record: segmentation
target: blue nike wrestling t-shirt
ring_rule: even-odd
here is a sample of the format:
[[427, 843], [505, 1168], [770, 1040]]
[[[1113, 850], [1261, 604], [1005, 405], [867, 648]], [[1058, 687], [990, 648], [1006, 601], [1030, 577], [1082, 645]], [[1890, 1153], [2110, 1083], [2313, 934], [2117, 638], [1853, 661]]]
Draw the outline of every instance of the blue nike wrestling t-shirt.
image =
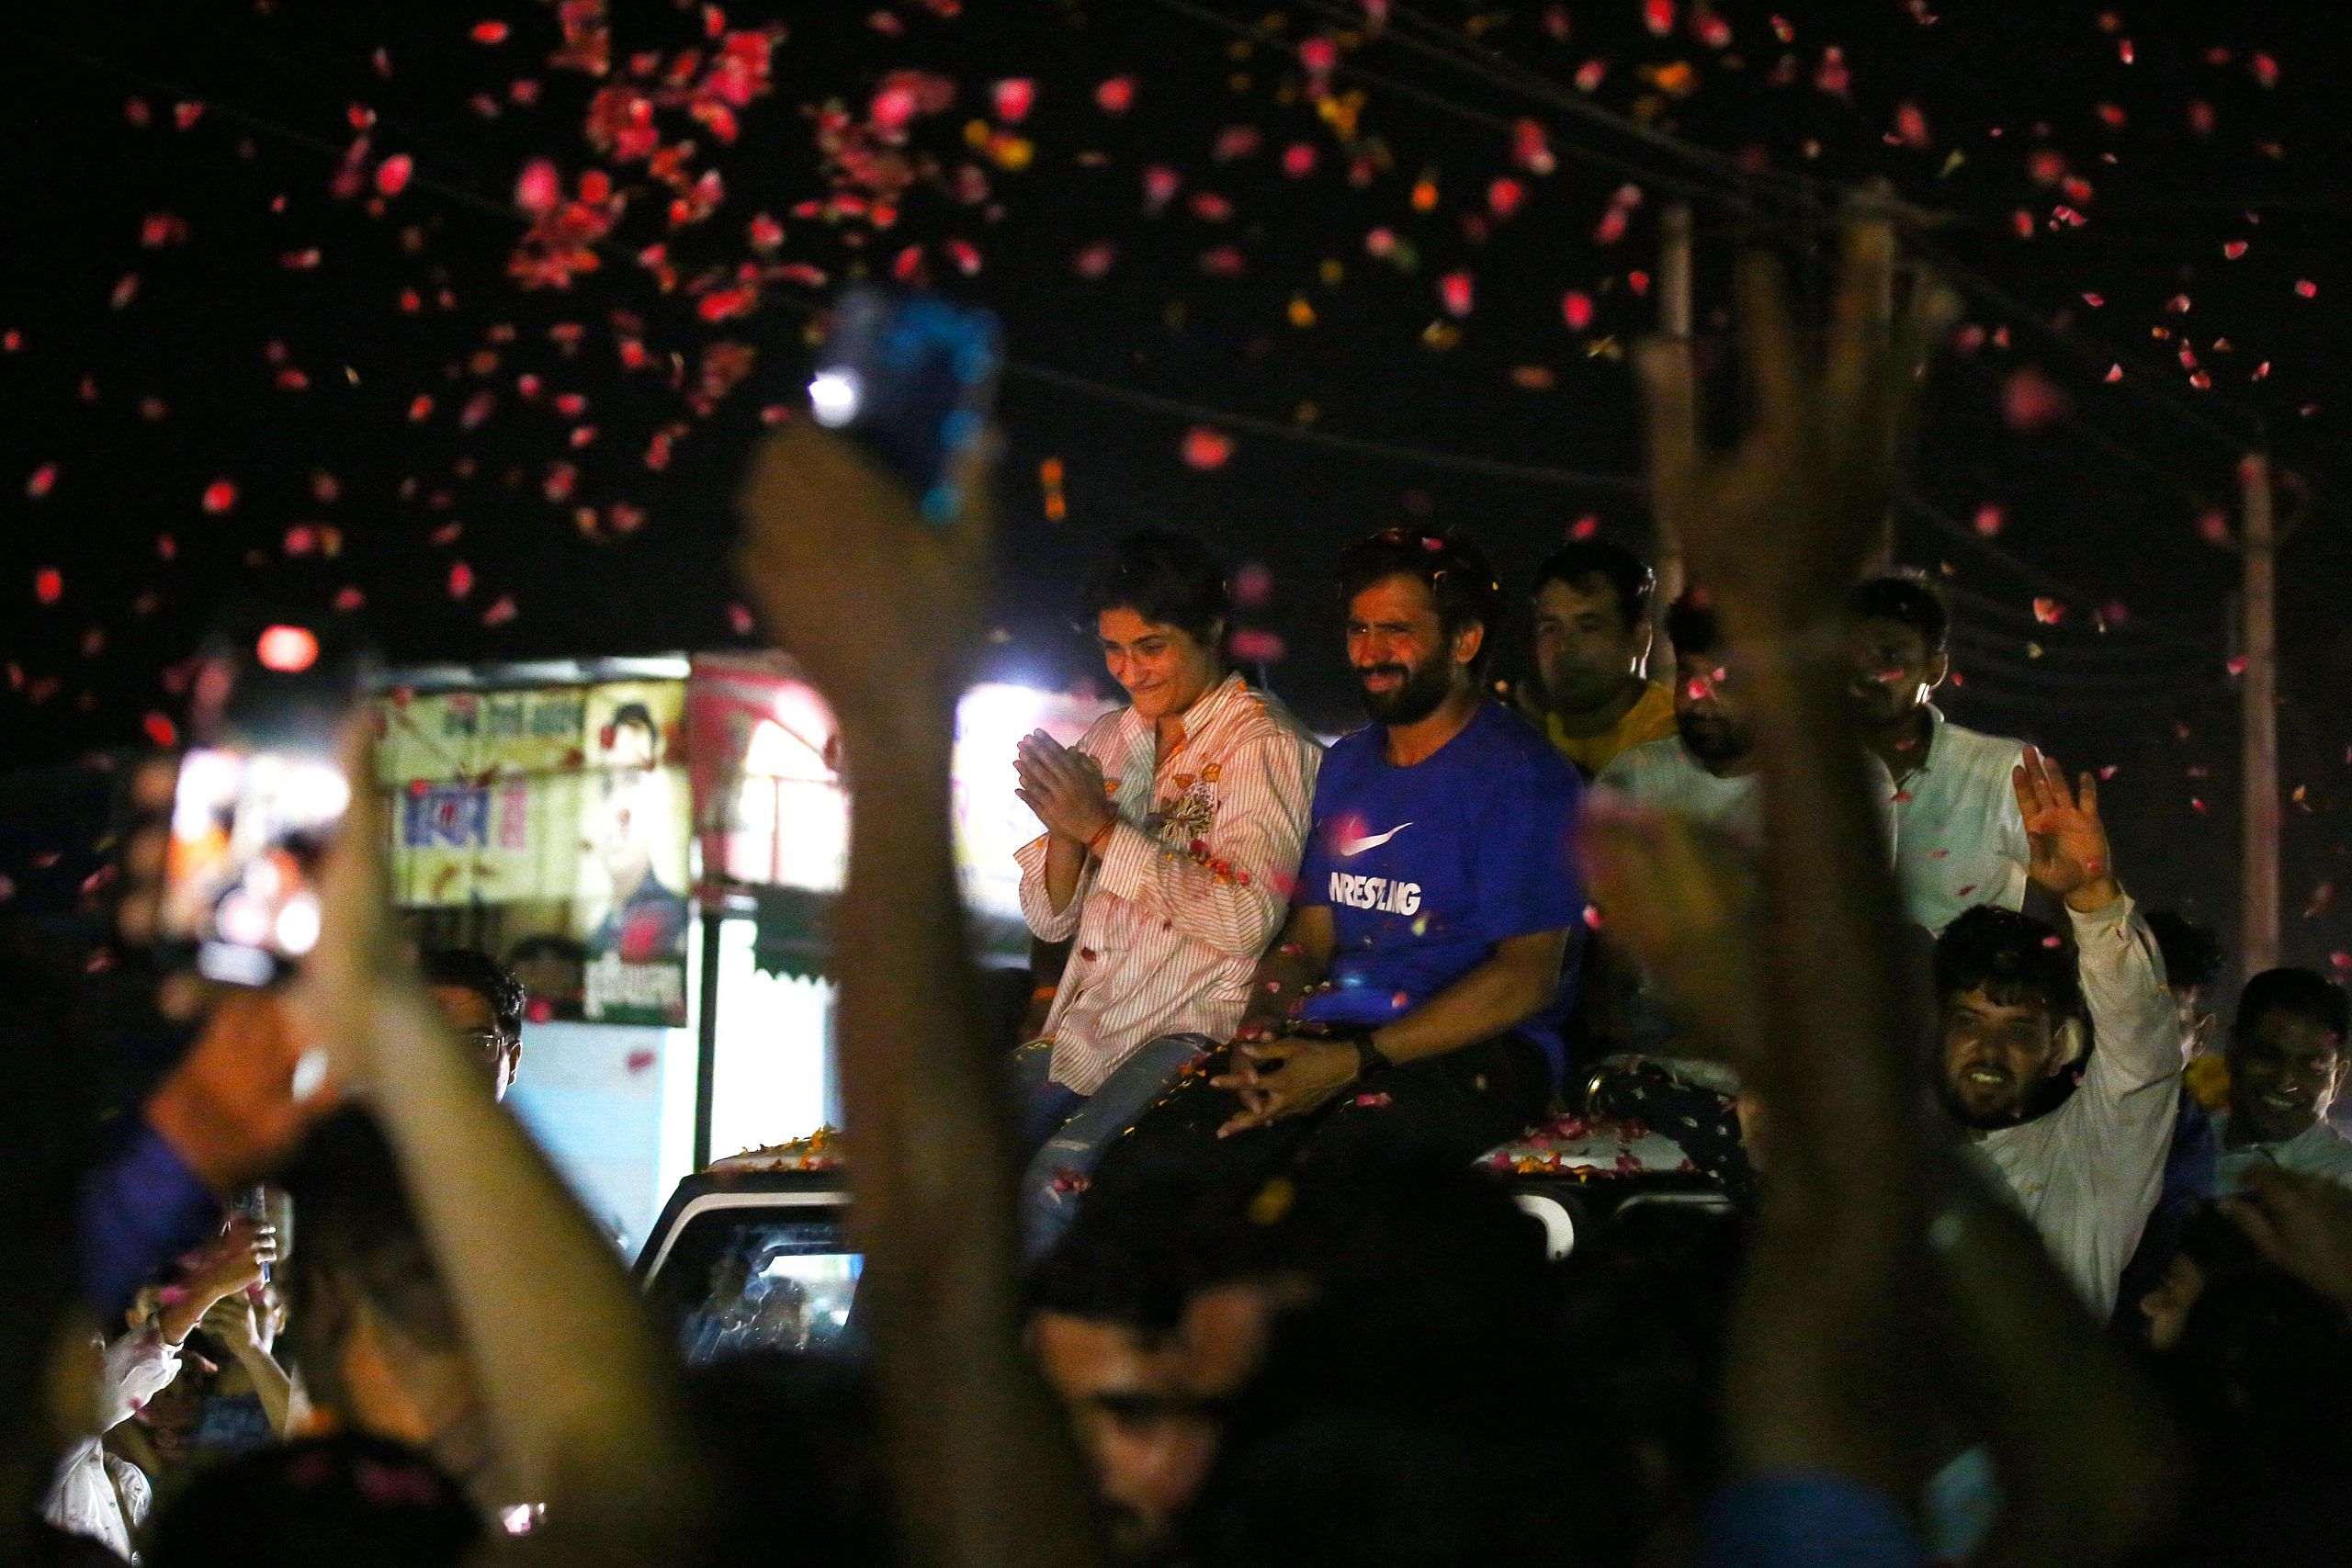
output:
[[[1302, 1014], [1306, 1021], [1377, 1026], [1414, 1010], [1481, 963], [1507, 938], [1579, 926], [1587, 901], [1570, 848], [1583, 787], [1576, 770], [1535, 731], [1498, 705], [1484, 703], [1468, 725], [1435, 754], [1408, 768], [1385, 760], [1385, 730], [1377, 724], [1348, 735], [1329, 748], [1318, 776], [1295, 902], [1330, 906], [1339, 941], [1327, 977], [1333, 988], [1308, 997]], [[1553, 1004], [1519, 1027], [1550, 1056], [1555, 1077], [1563, 1069], [1562, 1024], [1571, 995], [1572, 962]]]

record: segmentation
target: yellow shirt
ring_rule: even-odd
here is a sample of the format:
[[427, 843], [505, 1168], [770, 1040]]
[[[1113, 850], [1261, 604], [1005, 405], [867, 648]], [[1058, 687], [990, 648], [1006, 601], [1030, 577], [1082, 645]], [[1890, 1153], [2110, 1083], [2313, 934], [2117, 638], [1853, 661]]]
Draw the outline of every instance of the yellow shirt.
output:
[[1636, 703], [1608, 730], [1589, 736], [1571, 737], [1563, 732], [1557, 715], [1546, 713], [1544, 726], [1548, 739], [1590, 780], [1624, 750], [1676, 734], [1672, 690], [1664, 684], [1648, 682]]

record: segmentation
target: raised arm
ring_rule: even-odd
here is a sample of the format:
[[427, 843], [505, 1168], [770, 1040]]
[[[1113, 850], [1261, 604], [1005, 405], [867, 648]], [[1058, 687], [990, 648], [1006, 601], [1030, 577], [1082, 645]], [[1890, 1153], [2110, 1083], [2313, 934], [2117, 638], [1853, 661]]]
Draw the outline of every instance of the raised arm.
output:
[[[770, 627], [809, 669], [839, 716], [855, 802], [849, 873], [837, 923], [841, 996], [837, 1027], [853, 1157], [854, 1224], [867, 1259], [860, 1300], [873, 1329], [895, 1498], [910, 1562], [963, 1568], [1073, 1568], [1097, 1561], [1090, 1509], [1076, 1455], [1020, 1344], [1012, 1154], [979, 1023], [949, 839], [952, 716], [976, 623], [988, 528], [984, 504], [944, 530], [925, 524], [908, 495], [844, 440], [797, 424], [763, 446], [742, 497], [741, 578]], [[963, 493], [985, 498], [987, 475], [975, 471]]]
[[1733, 456], [1711, 460], [1698, 452], [1696, 395], [1688, 354], [1654, 344], [1644, 355], [1655, 503], [1724, 609], [1761, 751], [1766, 831], [1763, 933], [1771, 953], [1761, 1046], [1747, 1077], [1772, 1121], [1771, 1170], [1733, 1317], [1725, 1416], [1735, 1468], [1758, 1479], [1798, 1474], [1871, 1488], [1883, 1500], [1907, 1495], [1916, 1474], [1924, 1213], [1921, 1100], [1913, 1048], [1919, 1016], [1903, 981], [1899, 903], [1881, 838], [1881, 816], [1849, 716], [1846, 670], [1838, 659], [1840, 608], [1892, 498], [1894, 454], [1914, 367], [1908, 345], [1890, 345], [1872, 304], [1890, 286], [1893, 229], [1870, 221], [1849, 230], [1833, 325], [1818, 375], [1804, 370], [1775, 266], [1750, 257], [1740, 270], [1742, 344], [1751, 383], [1756, 426]]
[[2101, 818], [2096, 776], [2086, 771], [2072, 787], [2055, 761], [2030, 746], [2013, 773], [2014, 795], [2030, 850], [2029, 874], [2035, 884], [2064, 903], [2075, 935], [2081, 982], [2096, 1043], [2082, 1089], [2108, 1105], [2169, 1083], [2184, 1069], [2185, 1049], [2157, 943], [2114, 874], [2110, 844]]
[[[324, 931], [294, 999], [310, 1036], [331, 1050], [336, 1074], [364, 1097], [394, 1149], [423, 1233], [444, 1276], [507, 1472], [549, 1511], [547, 1532], [520, 1541], [516, 1550], [568, 1562], [618, 1565], [678, 1560], [696, 1547], [707, 1520], [706, 1472], [684, 1411], [683, 1388], [613, 1249], [519, 1124], [485, 1092], [479, 1070], [445, 1022], [390, 932], [372, 797], [362, 788], [323, 879]], [[370, 777], [363, 751], [355, 748], [350, 776]]]

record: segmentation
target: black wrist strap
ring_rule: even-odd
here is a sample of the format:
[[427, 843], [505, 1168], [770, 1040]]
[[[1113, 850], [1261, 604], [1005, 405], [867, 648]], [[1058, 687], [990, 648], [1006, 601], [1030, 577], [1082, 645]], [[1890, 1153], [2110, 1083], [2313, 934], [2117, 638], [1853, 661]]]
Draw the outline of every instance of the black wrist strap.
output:
[[1351, 1041], [1357, 1055], [1357, 1075], [1359, 1078], [1368, 1077], [1377, 1072], [1392, 1067], [1394, 1064], [1379, 1049], [1371, 1032], [1363, 1031], [1351, 1035]]

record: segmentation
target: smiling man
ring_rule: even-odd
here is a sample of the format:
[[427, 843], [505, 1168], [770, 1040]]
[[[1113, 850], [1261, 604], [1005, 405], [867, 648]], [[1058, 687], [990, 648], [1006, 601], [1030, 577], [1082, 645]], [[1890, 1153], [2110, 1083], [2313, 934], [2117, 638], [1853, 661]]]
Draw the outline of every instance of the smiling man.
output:
[[1949, 611], [1938, 591], [1923, 577], [1899, 572], [1869, 580], [1856, 588], [1849, 604], [1849, 654], [1854, 667], [1851, 696], [1855, 719], [1870, 749], [1894, 780], [1895, 860], [1907, 915], [1932, 933], [1939, 931], [1963, 910], [1981, 904], [2020, 909], [2027, 883], [2028, 846], [2010, 779], [2023, 750], [2017, 739], [1982, 734], [1951, 723], [1930, 699], [1949, 674]]
[[2185, 1046], [2155, 940], [2115, 876], [2094, 780], [2086, 773], [2073, 789], [2056, 765], [2029, 747], [2011, 779], [2017, 807], [2030, 841], [2030, 876], [2068, 909], [2074, 942], [2031, 917], [1997, 908], [1973, 908], [1945, 928], [1933, 952], [1939, 1033], [1936, 1079], [1945, 1107], [2000, 1176], [2057, 1262], [2100, 1322], [2112, 1311], [2120, 1280], [2158, 1196], [2177, 1102]]
[[1357, 544], [1341, 562], [1348, 654], [1371, 724], [1334, 744], [1317, 784], [1311, 829], [1287, 926], [1257, 973], [1236, 1043], [1140, 1119], [1114, 1160], [1201, 1159], [1222, 1140], [1221, 1160], [1238, 1165], [1404, 1150], [1464, 1161], [1519, 1133], [1544, 1111], [1562, 1067], [1561, 1025], [1570, 990], [1566, 957], [1585, 901], [1569, 847], [1583, 787], [1572, 766], [1513, 714], [1485, 698], [1484, 670], [1499, 593], [1485, 558], [1462, 540], [1393, 527]]
[[2217, 1172], [2224, 1190], [2241, 1190], [2250, 1168], [2260, 1164], [2352, 1185], [2352, 1145], [2331, 1125], [2326, 1114], [2341, 1082], [2349, 1004], [2343, 989], [2308, 968], [2277, 968], [2252, 977], [2241, 996], [2226, 1051], [2230, 1089], [2229, 1110], [2216, 1120], [2222, 1147]]

